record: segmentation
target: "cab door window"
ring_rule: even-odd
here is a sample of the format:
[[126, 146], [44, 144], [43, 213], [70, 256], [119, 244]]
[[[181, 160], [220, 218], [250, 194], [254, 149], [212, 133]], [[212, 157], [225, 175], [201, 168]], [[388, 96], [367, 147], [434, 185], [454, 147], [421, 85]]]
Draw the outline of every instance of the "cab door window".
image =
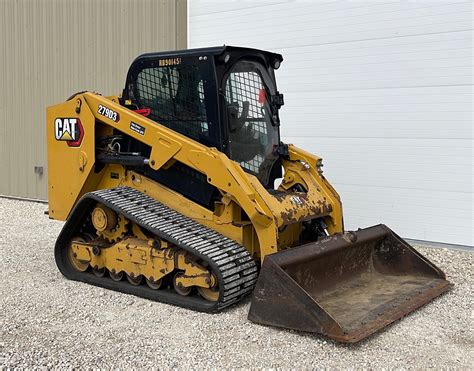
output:
[[145, 68], [138, 73], [136, 84], [137, 97], [140, 105], [151, 109], [150, 118], [155, 121], [200, 142], [209, 136], [209, 130], [206, 111], [206, 106], [203, 82], [198, 66], [182, 64], [183, 65], [153, 67]]

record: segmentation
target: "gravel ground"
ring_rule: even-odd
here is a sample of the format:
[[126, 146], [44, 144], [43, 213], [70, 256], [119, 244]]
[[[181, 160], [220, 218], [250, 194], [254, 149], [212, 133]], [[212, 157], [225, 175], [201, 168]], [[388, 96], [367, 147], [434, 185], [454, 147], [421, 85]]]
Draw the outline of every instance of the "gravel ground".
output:
[[357, 345], [341, 345], [317, 336], [265, 327], [250, 323], [247, 319], [249, 300], [218, 314], [203, 314], [67, 280], [57, 271], [53, 257], [53, 245], [63, 223], [49, 220], [44, 214], [47, 205], [0, 198], [0, 268], [3, 273], [0, 295], [0, 367], [68, 367], [131, 368], [229, 368], [244, 367], [299, 368], [332, 367], [382, 368], [414, 368], [441, 367], [470, 368], [474, 365], [473, 308], [473, 253], [435, 248], [420, 248], [421, 252], [445, 270], [455, 286], [449, 293], [380, 333]]

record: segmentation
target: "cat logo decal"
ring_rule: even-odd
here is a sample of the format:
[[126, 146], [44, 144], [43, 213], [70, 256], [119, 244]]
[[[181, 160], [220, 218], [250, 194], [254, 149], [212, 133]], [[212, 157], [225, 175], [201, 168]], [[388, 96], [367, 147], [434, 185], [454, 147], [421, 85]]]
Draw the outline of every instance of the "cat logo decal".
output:
[[80, 119], [76, 118], [55, 118], [55, 139], [59, 141], [66, 141], [69, 147], [78, 147], [81, 145], [84, 135], [84, 130], [82, 125]]

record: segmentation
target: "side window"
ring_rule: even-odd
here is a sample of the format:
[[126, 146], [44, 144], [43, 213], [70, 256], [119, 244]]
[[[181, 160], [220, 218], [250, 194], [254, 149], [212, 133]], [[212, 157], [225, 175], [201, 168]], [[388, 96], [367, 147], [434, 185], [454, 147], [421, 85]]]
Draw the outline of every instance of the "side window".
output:
[[240, 163], [242, 167], [255, 174], [266, 171], [264, 164], [266, 159], [272, 156], [274, 141], [277, 136], [273, 135], [274, 129], [271, 124], [269, 107], [266, 101], [267, 89], [258, 69], [252, 63], [238, 62], [228, 76], [225, 88], [225, 96], [229, 120], [229, 136], [232, 159]]
[[203, 137], [209, 137], [203, 82], [198, 67], [191, 65], [179, 65], [177, 66], [151, 67], [143, 69], [137, 76], [136, 89], [138, 96], [137, 98], [140, 105], [151, 109], [150, 118], [159, 123], [198, 141]]

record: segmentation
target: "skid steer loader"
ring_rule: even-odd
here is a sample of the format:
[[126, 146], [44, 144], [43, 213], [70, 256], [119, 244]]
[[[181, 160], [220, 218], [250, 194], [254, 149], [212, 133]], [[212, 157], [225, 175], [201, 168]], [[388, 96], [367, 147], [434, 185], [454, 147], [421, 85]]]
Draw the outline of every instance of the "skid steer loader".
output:
[[76, 93], [65, 102], [47, 108], [49, 218], [66, 221], [55, 245], [55, 257], [58, 268], [66, 278], [200, 311], [215, 312], [241, 300], [246, 294], [253, 293], [249, 318], [257, 323], [319, 333], [343, 342], [355, 342], [366, 337], [438, 296], [450, 287], [443, 272], [385, 226], [379, 225], [353, 232], [344, 232], [341, 199], [323, 175], [321, 158], [280, 140], [279, 108], [285, 103], [276, 85], [274, 72], [282, 62], [282, 55], [254, 49], [224, 46], [141, 55], [131, 64], [122, 95], [105, 97], [93, 92]]

